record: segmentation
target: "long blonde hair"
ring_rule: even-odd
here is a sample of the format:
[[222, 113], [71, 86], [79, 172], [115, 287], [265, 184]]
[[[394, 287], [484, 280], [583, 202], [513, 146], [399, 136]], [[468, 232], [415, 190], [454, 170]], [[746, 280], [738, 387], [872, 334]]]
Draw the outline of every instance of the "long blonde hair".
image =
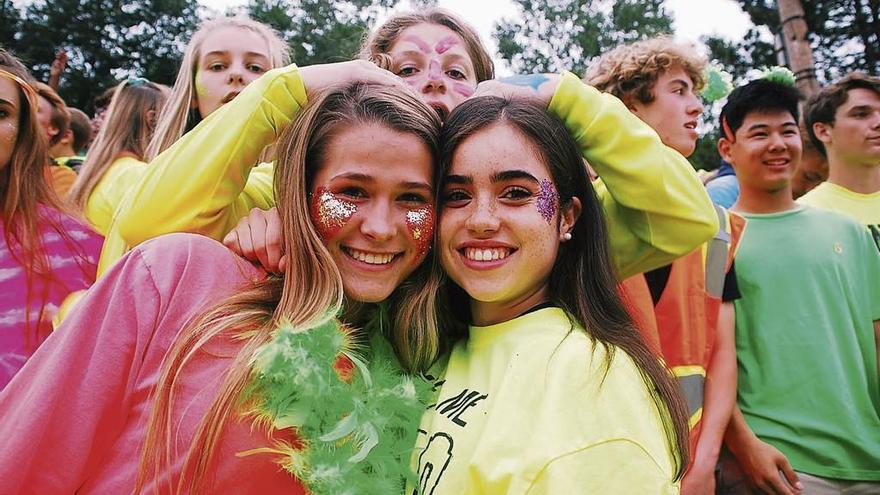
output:
[[146, 147], [155, 127], [156, 117], [165, 101], [164, 93], [158, 85], [142, 79], [122, 81], [115, 89], [103, 125], [90, 149], [77, 178], [69, 194], [70, 202], [81, 212], [85, 210], [88, 199], [113, 162], [121, 153], [126, 152], [136, 155], [138, 159], [143, 160]]
[[406, 12], [393, 15], [365, 39], [358, 58], [369, 60], [386, 69], [390, 69], [392, 63], [388, 53], [403, 31], [412, 26], [420, 24], [433, 24], [446, 27], [461, 37], [474, 67], [477, 82], [494, 79], [494, 64], [490, 55], [482, 43], [476, 30], [466, 22], [452, 12], [442, 9], [432, 8], [422, 12]]
[[200, 57], [203, 52], [203, 42], [214, 30], [231, 27], [250, 30], [265, 39], [269, 47], [269, 58], [273, 69], [288, 64], [289, 56], [287, 46], [271, 28], [266, 25], [244, 16], [222, 17], [203, 23], [187, 45], [176, 80], [164, 109], [160, 114], [155, 132], [146, 150], [145, 161], [152, 161], [155, 157], [174, 143], [185, 133], [202, 120], [197, 109], [192, 109], [192, 104], [196, 96], [195, 85], [195, 78]]
[[[175, 487], [167, 486], [173, 492], [196, 493], [204, 479], [218, 442], [230, 417], [238, 411], [239, 401], [251, 375], [249, 362], [255, 351], [271, 339], [274, 331], [282, 320], [288, 320], [296, 326], [305, 327], [339, 311], [343, 303], [343, 285], [341, 275], [311, 221], [309, 195], [313, 178], [322, 165], [327, 145], [340, 127], [354, 125], [380, 125], [419, 137], [436, 157], [440, 124], [437, 114], [414, 96], [386, 87], [363, 84], [354, 84], [331, 90], [313, 99], [281, 137], [277, 149], [279, 166], [274, 180], [282, 226], [282, 242], [290, 260], [283, 278], [271, 277], [237, 293], [197, 317], [182, 330], [166, 357], [156, 388], [135, 489], [138, 493], [172, 463], [172, 442], [177, 434], [172, 413], [175, 394], [186, 365], [211, 340], [224, 335], [244, 342], [228, 370], [220, 391], [197, 428], [183, 462], [180, 479]], [[406, 369], [423, 371], [436, 359], [439, 347], [439, 333], [433, 312], [433, 301], [409, 303], [408, 298], [417, 291], [412, 288], [427, 277], [428, 271], [425, 262], [407, 281], [407, 289], [391, 296], [409, 312], [405, 319], [394, 311], [387, 336]], [[409, 318], [422, 321], [416, 326], [402, 326]]]

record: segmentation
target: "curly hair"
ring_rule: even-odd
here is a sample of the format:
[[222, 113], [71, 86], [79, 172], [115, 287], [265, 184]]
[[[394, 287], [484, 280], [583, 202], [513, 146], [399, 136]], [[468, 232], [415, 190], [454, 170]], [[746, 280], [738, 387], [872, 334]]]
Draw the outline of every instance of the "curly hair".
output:
[[695, 91], [699, 92], [705, 85], [705, 71], [708, 61], [706, 57], [698, 52], [693, 45], [679, 43], [667, 36], [662, 36], [619, 46], [604, 54], [592, 63], [582, 80], [604, 92], [610, 93], [625, 102], [636, 100], [644, 104], [651, 103], [655, 97], [653, 90], [658, 77], [666, 71], [675, 67], [681, 67], [693, 82]]

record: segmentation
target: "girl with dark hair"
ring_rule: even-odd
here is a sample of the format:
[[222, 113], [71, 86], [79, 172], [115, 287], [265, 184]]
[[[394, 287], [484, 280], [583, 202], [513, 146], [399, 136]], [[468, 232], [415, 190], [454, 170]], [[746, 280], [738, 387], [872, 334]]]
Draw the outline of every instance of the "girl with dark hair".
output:
[[628, 493], [677, 494], [676, 481], [684, 471], [688, 436], [686, 411], [675, 381], [645, 344], [617, 295], [604, 218], [577, 146], [562, 123], [530, 103], [494, 97], [482, 97], [465, 102], [452, 113], [442, 129], [437, 252], [443, 271], [435, 266], [434, 277], [445, 281], [445, 331], [459, 338], [446, 362], [437, 400], [424, 416], [416, 454], [420, 493], [427, 495], [472, 493], [495, 494]]
[[47, 182], [44, 167], [49, 160], [45, 135], [37, 120], [37, 96], [30, 76], [22, 64], [9, 53], [0, 48], [0, 204], [0, 307], [0, 390], [4, 387], [51, 331], [51, 322], [62, 300], [71, 292], [86, 288], [94, 282], [96, 264], [102, 238], [66, 212], [61, 202]]

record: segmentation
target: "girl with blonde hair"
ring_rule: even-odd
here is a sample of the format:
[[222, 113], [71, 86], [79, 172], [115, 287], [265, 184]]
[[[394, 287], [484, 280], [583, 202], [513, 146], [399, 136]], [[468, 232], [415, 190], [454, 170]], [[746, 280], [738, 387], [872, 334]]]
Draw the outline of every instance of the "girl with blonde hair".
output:
[[[282, 277], [270, 277], [206, 237], [186, 234], [164, 236], [134, 249], [93, 287], [31, 365], [0, 396], [0, 431], [6, 446], [0, 454], [0, 477], [8, 492], [83, 493], [342, 493], [344, 489], [373, 494], [401, 492], [418, 421], [426, 401], [427, 382], [420, 385], [403, 372], [426, 370], [440, 350], [432, 302], [422, 297], [433, 227], [433, 166], [440, 123], [435, 113], [401, 88], [358, 83], [327, 90], [314, 98], [279, 140], [276, 184], [285, 250], [297, 254]], [[386, 310], [373, 310], [377, 303], [389, 300]], [[330, 385], [337, 394], [319, 393]], [[351, 326], [340, 329], [335, 317]]]
[[68, 213], [47, 182], [43, 169], [49, 159], [45, 135], [37, 120], [37, 94], [31, 85], [32, 79], [22, 64], [6, 51], [0, 49], [0, 201], [2, 205], [0, 220], [0, 316], [0, 390], [4, 387], [51, 331], [51, 320], [60, 302], [70, 292], [88, 287], [94, 281], [97, 257], [101, 244], [101, 238]]
[[165, 94], [159, 86], [145, 79], [135, 78], [120, 83], [115, 89], [101, 129], [90, 149], [76, 181], [69, 194], [69, 200], [100, 233], [106, 234], [112, 220], [112, 216], [124, 193], [143, 176], [146, 164], [144, 160], [145, 150], [154, 130], [157, 116], [165, 100]]

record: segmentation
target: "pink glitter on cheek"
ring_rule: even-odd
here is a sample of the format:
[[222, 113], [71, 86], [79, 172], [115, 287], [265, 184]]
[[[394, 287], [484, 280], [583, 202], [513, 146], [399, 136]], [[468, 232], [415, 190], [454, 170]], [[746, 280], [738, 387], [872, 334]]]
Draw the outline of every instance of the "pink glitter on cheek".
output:
[[460, 83], [455, 83], [451, 86], [455, 92], [467, 98], [471, 97], [475, 93], [475, 89], [470, 86], [466, 84]]
[[311, 206], [311, 211], [312, 219], [322, 240], [327, 241], [335, 237], [357, 211], [357, 207], [354, 203], [340, 198], [327, 189], [322, 187], [316, 190], [312, 197]]
[[552, 182], [547, 179], [543, 179], [540, 184], [540, 193], [537, 199], [536, 204], [537, 209], [541, 216], [550, 224], [558, 210], [558, 194]]
[[434, 219], [434, 205], [430, 205], [417, 209], [406, 212], [406, 221], [411, 237], [415, 242], [419, 258], [425, 255], [430, 250], [433, 239]]
[[435, 48], [436, 53], [441, 54], [447, 51], [452, 47], [458, 44], [457, 38], [453, 36], [450, 36], [445, 38], [438, 42]]

